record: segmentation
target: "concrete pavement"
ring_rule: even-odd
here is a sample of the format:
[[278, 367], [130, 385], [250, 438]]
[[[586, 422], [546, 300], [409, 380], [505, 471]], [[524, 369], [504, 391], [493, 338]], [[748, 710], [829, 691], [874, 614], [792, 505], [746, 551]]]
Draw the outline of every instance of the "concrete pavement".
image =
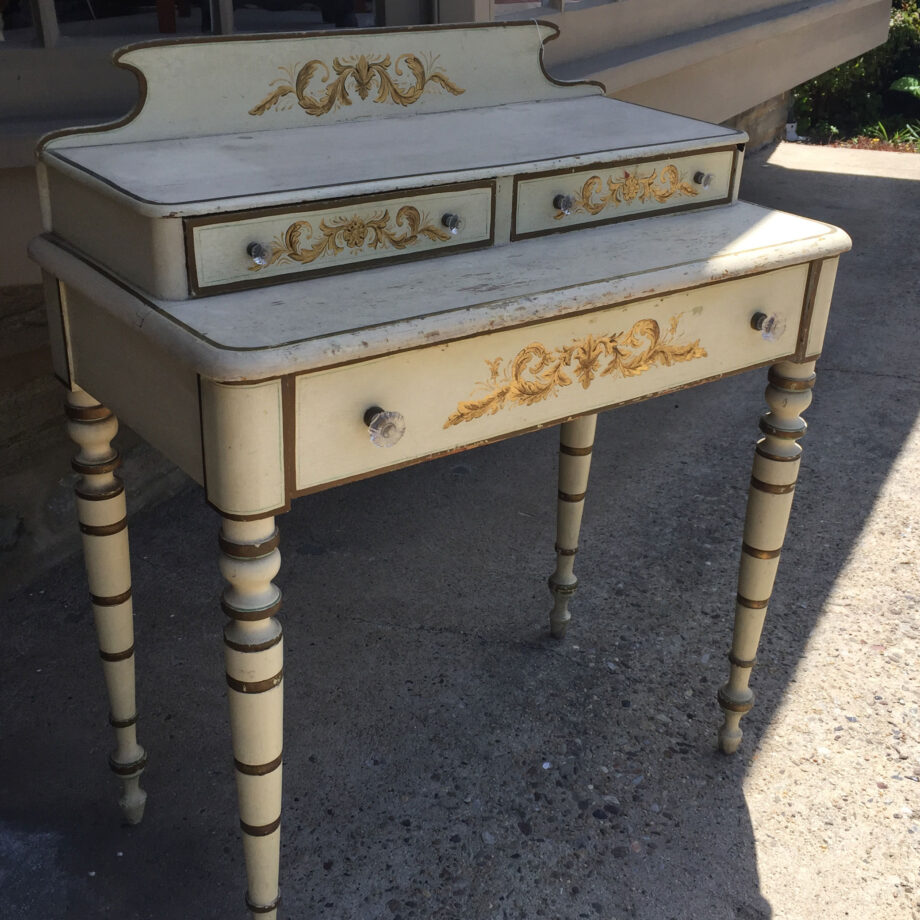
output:
[[[920, 647], [920, 379], [917, 322], [920, 308], [920, 156], [784, 145], [745, 164], [742, 197], [842, 225], [855, 247], [842, 261], [788, 538], [752, 684], [758, 696], [738, 756], [718, 755], [716, 690], [725, 678], [744, 502], [766, 375], [756, 372], [615, 411], [601, 418], [577, 569], [581, 584], [567, 641], [546, 638], [553, 537], [556, 431], [542, 432], [299, 500], [281, 523], [287, 656], [283, 916], [359, 920], [576, 920], [802, 920], [809, 917], [920, 920], [920, 699], [917, 664]], [[79, 558], [56, 566], [3, 603], [7, 674], [0, 702], [0, 917], [159, 920], [244, 917], [242, 863], [226, 724], [214, 515], [191, 485], [176, 497], [134, 516], [132, 523], [141, 740], [149, 752], [147, 816], [138, 828], [121, 828], [106, 759], [110, 743], [103, 689]]]

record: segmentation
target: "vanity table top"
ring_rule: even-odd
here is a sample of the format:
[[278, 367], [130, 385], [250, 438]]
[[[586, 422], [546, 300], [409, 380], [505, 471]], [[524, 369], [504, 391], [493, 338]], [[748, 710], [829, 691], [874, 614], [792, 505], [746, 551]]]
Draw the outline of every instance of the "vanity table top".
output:
[[238, 380], [304, 371], [587, 311], [609, 303], [622, 303], [834, 256], [850, 248], [850, 238], [838, 227], [741, 202], [734, 205], [533, 239], [510, 246], [225, 294], [200, 300], [166, 301], [139, 295], [48, 239], [33, 240], [31, 253], [58, 278], [96, 300], [114, 319], [143, 331], [195, 365], [198, 372], [217, 379]]
[[423, 115], [410, 119], [381, 118], [281, 130], [74, 147], [61, 146], [44, 154], [47, 163], [81, 172], [85, 180], [103, 182], [113, 195], [128, 199], [142, 212], [169, 210], [172, 216], [231, 210], [256, 197], [265, 205], [413, 186], [423, 177], [454, 182], [584, 165], [623, 158], [645, 158], [744, 142], [740, 132], [595, 95], [572, 100], [529, 102]]
[[132, 46], [117, 53], [116, 63], [137, 73], [141, 98], [135, 111], [117, 124], [50, 135], [39, 145], [39, 162], [128, 203], [140, 213], [169, 217], [212, 213], [255, 204], [262, 206], [404, 187], [422, 182], [450, 182], [741, 144], [747, 139], [743, 132], [610, 99], [593, 82], [559, 83], [542, 71], [542, 48], [558, 31], [547, 23], [527, 22], [387, 31], [357, 30], [335, 34], [247, 36]]

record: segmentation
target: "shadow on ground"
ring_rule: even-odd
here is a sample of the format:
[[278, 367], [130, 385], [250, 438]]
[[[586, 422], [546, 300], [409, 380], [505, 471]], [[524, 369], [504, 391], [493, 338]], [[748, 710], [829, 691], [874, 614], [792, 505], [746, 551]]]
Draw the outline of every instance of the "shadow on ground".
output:
[[[755, 161], [746, 168], [745, 198], [840, 224], [854, 237], [854, 253], [844, 257], [808, 435], [792, 523], [753, 683], [759, 697], [740, 754], [728, 759], [716, 753], [716, 688], [724, 681], [745, 498], [765, 374], [759, 371], [607, 414], [601, 419], [577, 570], [582, 580], [567, 641], [546, 638], [553, 536], [556, 431], [543, 432], [299, 500], [281, 523], [287, 702], [283, 874], [284, 916], [341, 918], [739, 920], [774, 916], [759, 890], [757, 858], [742, 782], [835, 580], [917, 415], [919, 385], [914, 344], [920, 208], [903, 208], [917, 182], [786, 170]], [[102, 685], [78, 559], [59, 567], [5, 604], [9, 661], [0, 753], [0, 897], [10, 917], [227, 918], [245, 915], [223, 684], [215, 516], [191, 490], [133, 519], [141, 739], [149, 751], [148, 815], [138, 828], [118, 827], [113, 781], [104, 774], [108, 747]]]

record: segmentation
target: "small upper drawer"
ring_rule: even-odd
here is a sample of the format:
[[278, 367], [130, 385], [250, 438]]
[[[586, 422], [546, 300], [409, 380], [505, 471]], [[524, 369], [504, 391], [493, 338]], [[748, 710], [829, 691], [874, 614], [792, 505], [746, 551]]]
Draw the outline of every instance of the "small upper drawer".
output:
[[296, 275], [329, 273], [363, 267], [364, 263], [414, 259], [488, 245], [493, 243], [495, 184], [490, 182], [447, 186], [434, 190], [415, 190], [392, 194], [326, 201], [294, 210], [289, 208], [241, 212], [186, 220], [189, 283], [192, 294], [211, 293], [290, 280]]
[[654, 159], [649, 158], [594, 165], [585, 169], [556, 171], [535, 176], [515, 176], [512, 239], [522, 239], [585, 226], [638, 218], [663, 213], [731, 202], [737, 150], [733, 147]]

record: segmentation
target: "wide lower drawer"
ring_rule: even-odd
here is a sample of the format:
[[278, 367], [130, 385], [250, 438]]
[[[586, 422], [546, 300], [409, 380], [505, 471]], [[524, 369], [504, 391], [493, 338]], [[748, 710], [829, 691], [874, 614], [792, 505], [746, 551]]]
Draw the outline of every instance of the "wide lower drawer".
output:
[[[296, 491], [302, 492], [436, 454], [453, 451], [587, 412], [671, 390], [794, 354], [809, 268], [806, 264], [519, 328], [515, 328], [301, 375], [295, 379]], [[373, 405], [403, 415], [406, 433], [393, 447], [373, 445], [363, 418]], [[774, 320], [770, 338], [754, 328], [751, 320], [760, 312]]]
[[493, 238], [495, 183], [491, 182], [446, 186], [440, 189], [328, 201], [302, 208], [248, 212], [185, 220], [191, 293], [210, 293], [288, 280], [297, 275], [327, 273], [358, 268], [369, 262], [379, 263], [430, 256], [492, 244]]
[[656, 159], [635, 160], [593, 165], [585, 169], [557, 171], [533, 177], [515, 177], [512, 239], [521, 239], [593, 224], [606, 223], [648, 216], [652, 214], [730, 202], [733, 194], [735, 162], [741, 155], [735, 146]]

